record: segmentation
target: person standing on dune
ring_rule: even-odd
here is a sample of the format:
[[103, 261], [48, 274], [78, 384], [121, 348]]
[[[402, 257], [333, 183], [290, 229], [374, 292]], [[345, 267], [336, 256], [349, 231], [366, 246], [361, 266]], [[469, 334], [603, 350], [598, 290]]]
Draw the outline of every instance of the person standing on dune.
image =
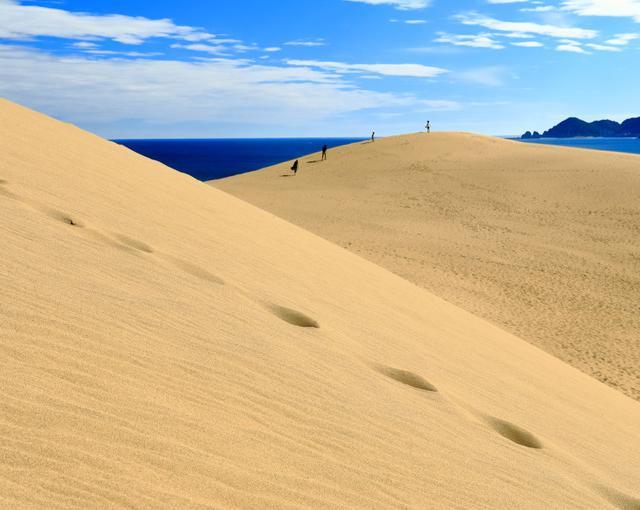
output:
[[326, 144], [324, 144], [322, 148], [322, 161], [326, 160], [327, 158], [327, 152], [328, 148]]
[[371, 142], [374, 142], [375, 140], [375, 131], [373, 131], [371, 137]]
[[427, 123], [425, 127], [425, 128], [428, 134], [429, 132], [430, 134], [430, 121], [427, 121]]
[[291, 168], [292, 172], [293, 170], [294, 175], [298, 175], [297, 174], [299, 163], [298, 159], [297, 161], [296, 159]]

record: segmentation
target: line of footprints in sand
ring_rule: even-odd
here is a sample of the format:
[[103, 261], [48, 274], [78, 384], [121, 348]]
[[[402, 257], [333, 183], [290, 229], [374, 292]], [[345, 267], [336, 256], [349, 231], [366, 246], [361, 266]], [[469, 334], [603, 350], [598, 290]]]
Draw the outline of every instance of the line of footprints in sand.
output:
[[[155, 255], [169, 261], [185, 272], [200, 279], [220, 285], [225, 285], [224, 280], [197, 265], [174, 256], [156, 251], [146, 243], [119, 233], [113, 233], [109, 235], [88, 227], [81, 221], [70, 215], [47, 206], [30, 199], [24, 198], [14, 193], [5, 187], [7, 181], [0, 178], [0, 195], [22, 203], [46, 215], [52, 219], [74, 228], [82, 229], [87, 236], [104, 242], [116, 248], [132, 252], [140, 252]], [[314, 320], [298, 311], [271, 303], [262, 303], [265, 307], [282, 320], [295, 326], [304, 327], [319, 328], [319, 324]]]
[[[185, 272], [193, 276], [218, 285], [225, 285], [225, 281], [201, 267], [171, 255], [158, 252], [145, 243], [121, 234], [114, 233], [110, 236], [91, 228], [86, 227], [84, 223], [69, 215], [29, 199], [22, 198], [6, 188], [7, 181], [0, 178], [0, 195], [23, 203], [59, 222], [75, 228], [81, 228], [89, 236], [102, 241], [116, 248], [134, 252], [153, 254], [169, 261]], [[468, 406], [464, 405], [474, 418], [478, 418], [501, 436], [518, 445], [531, 449], [543, 449], [543, 444], [534, 434], [508, 421], [482, 413]], [[372, 365], [375, 370], [388, 378], [415, 389], [429, 393], [438, 393], [438, 388], [419, 375], [412, 372], [383, 365]], [[278, 318], [294, 326], [304, 328], [320, 328], [319, 322], [299, 311], [272, 303], [261, 303]], [[613, 505], [623, 510], [640, 510], [640, 499], [633, 498], [614, 489], [594, 483], [593, 488]]]

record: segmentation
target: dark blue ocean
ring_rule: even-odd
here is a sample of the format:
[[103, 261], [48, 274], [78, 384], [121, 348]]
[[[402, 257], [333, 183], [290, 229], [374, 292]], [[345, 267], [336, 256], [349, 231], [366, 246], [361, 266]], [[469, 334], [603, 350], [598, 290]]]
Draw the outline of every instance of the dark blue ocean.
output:
[[579, 148], [619, 152], [636, 154], [640, 154], [640, 139], [634, 138], [571, 138], [567, 139], [555, 138], [544, 138], [546, 139], [519, 140], [526, 143], [534, 143], [548, 145], [558, 145]]
[[361, 138], [297, 138], [295, 139], [158, 139], [136, 140], [113, 140], [136, 152], [203, 181], [222, 178], [255, 170], [303, 156], [321, 150], [324, 143], [330, 148], [361, 141]]
[[[113, 140], [136, 152], [203, 181], [222, 178], [259, 169], [319, 151], [325, 142], [330, 148], [361, 141], [361, 138], [284, 138], [282, 139], [156, 139], [134, 140]], [[521, 140], [525, 143], [533, 143], [640, 154], [640, 139], [628, 138], [575, 138], [571, 139], [551, 139]]]

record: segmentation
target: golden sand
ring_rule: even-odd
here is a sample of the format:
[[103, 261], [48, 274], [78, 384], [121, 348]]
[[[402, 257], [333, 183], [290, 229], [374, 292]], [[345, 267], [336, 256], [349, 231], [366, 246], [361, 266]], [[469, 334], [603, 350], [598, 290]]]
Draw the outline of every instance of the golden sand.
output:
[[0, 219], [2, 246], [0, 261], [0, 508], [445, 508], [594, 509], [639, 508], [640, 404], [509, 333], [445, 301], [382, 268], [266, 212], [107, 141], [5, 101], [0, 101]]
[[298, 177], [289, 179], [275, 178], [286, 173], [286, 164], [212, 183], [214, 185], [328, 239], [388, 269], [447, 300], [502, 327], [632, 397], [640, 401], [640, 156], [526, 144], [469, 134], [435, 133], [381, 139], [373, 144], [357, 144], [332, 150], [327, 162], [316, 162], [318, 154], [302, 159]]

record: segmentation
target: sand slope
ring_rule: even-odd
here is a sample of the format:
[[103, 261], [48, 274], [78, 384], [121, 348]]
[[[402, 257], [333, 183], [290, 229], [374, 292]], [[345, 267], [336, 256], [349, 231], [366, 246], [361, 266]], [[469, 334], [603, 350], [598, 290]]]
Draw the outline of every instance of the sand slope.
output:
[[373, 144], [358, 144], [331, 151], [327, 162], [313, 163], [318, 155], [304, 158], [297, 178], [275, 178], [286, 173], [286, 165], [212, 183], [216, 186], [325, 237], [529, 341], [636, 399], [640, 399], [640, 160], [638, 156], [533, 145], [467, 134], [433, 133], [382, 139]]
[[0, 261], [0, 508], [569, 508], [639, 508], [640, 404], [527, 343], [336, 246], [237, 199], [80, 130], [4, 101], [0, 103], [0, 222], [2, 246]]

